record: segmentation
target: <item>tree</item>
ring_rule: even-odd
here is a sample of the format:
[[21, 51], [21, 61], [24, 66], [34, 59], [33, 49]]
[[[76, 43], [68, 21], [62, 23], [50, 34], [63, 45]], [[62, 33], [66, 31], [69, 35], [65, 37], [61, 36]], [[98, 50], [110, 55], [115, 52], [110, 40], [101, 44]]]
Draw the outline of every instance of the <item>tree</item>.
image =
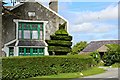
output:
[[103, 60], [106, 66], [107, 65], [109, 66], [115, 63], [120, 63], [120, 45], [116, 44], [109, 44], [105, 46], [109, 47], [108, 48], [108, 50], [105, 54], [104, 53]]
[[47, 42], [49, 46], [48, 45], [48, 50], [50, 55], [67, 55], [70, 51], [71, 53], [71, 48], [72, 44], [71, 39], [72, 41], [72, 35], [71, 37], [65, 29], [65, 27], [66, 23], [65, 23], [61, 25], [59, 25], [59, 30], [56, 31], [55, 34], [54, 34], [50, 36], [51, 40], [45, 41]]
[[72, 47], [72, 51], [71, 54], [77, 54], [81, 51], [87, 46], [87, 42], [86, 41], [83, 41], [79, 42]]

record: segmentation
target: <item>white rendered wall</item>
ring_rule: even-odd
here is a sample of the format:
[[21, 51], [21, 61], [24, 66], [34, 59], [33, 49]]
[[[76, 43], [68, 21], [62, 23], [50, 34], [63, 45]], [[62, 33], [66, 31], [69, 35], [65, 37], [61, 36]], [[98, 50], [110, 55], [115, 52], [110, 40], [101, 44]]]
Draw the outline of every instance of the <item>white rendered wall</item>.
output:
[[44, 54], [45, 53], [44, 55], [47, 56], [49, 55], [48, 51], [48, 47], [45, 47], [44, 51], [45, 50]]
[[19, 49], [18, 47], [14, 47], [14, 56], [18, 56], [18, 55], [19, 51], [18, 53]]
[[9, 57], [9, 48], [5, 46], [3, 49], [3, 50], [6, 54], [6, 57]]

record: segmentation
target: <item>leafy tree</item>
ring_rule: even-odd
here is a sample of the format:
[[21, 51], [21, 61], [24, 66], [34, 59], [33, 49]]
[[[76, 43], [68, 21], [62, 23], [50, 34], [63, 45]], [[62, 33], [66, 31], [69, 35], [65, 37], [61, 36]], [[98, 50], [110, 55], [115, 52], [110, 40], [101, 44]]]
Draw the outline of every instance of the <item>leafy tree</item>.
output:
[[71, 54], [77, 54], [81, 51], [87, 46], [87, 42], [86, 41], [82, 41], [80, 42], [79, 42], [73, 46]]
[[103, 59], [103, 60], [105, 64], [105, 65], [109, 66], [115, 63], [120, 63], [120, 45], [116, 44], [110, 44], [106, 45], [108, 47], [108, 51], [104, 54]]

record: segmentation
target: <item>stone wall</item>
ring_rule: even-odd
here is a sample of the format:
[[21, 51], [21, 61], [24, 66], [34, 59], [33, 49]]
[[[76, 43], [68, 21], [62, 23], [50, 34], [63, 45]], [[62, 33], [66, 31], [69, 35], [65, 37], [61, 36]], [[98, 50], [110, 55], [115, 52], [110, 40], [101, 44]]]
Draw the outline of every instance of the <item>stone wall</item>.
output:
[[0, 56], [2, 56], [2, 15], [0, 13]]
[[[2, 55], [2, 14], [0, 14], [0, 58]], [[2, 11], [2, 2], [0, 0], [0, 6], [1, 4], [0, 8], [1, 6], [0, 11], [1, 13]], [[0, 76], [1, 78], [1, 74]]]
[[[44, 21], [48, 21], [48, 23], [46, 27], [46, 33], [45, 37], [46, 35], [45, 39], [48, 40], [50, 39], [50, 35], [54, 33], [55, 31], [59, 29], [59, 24], [61, 24], [65, 22], [67, 22], [55, 14], [51, 11], [47, 9], [43, 6], [37, 2], [27, 2], [17, 7], [10, 11], [12, 12], [9, 12], [13, 14], [12, 15], [10, 14], [5, 15], [1, 18], [3, 18], [3, 23], [2, 21], [3, 25], [3, 43], [5, 43], [15, 39], [15, 22], [14, 24], [13, 19], [29, 20], [35, 20]], [[31, 18], [31, 17], [28, 16], [28, 12], [35, 12], [36, 16]], [[67, 31], [67, 27], [66, 25], [66, 29]]]

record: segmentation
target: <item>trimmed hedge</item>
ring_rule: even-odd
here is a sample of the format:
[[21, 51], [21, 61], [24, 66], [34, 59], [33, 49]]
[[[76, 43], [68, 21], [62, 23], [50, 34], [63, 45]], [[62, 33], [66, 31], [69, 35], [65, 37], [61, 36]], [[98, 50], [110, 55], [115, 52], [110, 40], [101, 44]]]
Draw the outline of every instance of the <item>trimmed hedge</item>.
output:
[[62, 36], [52, 35], [50, 36], [52, 40], [62, 40], [71, 41], [72, 40], [72, 36]]
[[77, 55], [77, 57], [75, 56], [58, 56], [58, 57], [56, 56], [52, 57], [54, 56], [46, 57], [48, 56], [44, 57], [15, 57], [3, 58], [2, 61], [2, 67], [3, 65], [2, 71], [3, 69], [2, 75], [2, 79], [5, 80], [15, 80], [27, 78], [32, 77], [47, 75], [49, 75], [61, 73], [77, 72], [88, 69], [90, 67], [94, 66], [95, 64], [95, 63], [92, 57], [88, 56], [90, 57], [81, 57]]
[[59, 29], [61, 30], [57, 30], [55, 33], [55, 35], [59, 35], [62, 36], [60, 35], [68, 36], [68, 34], [66, 30], [64, 29]]
[[48, 40], [47, 42], [49, 45], [49, 46], [53, 45], [52, 46], [58, 45], [57, 46], [59, 45], [60, 46], [72, 46], [72, 42], [68, 41], [55, 40]]
[[47, 40], [46, 42], [48, 43], [49, 49], [48, 47], [49, 55], [66, 55], [71, 52], [72, 41], [71, 43], [72, 39], [72, 35], [71, 37], [65, 29], [65, 27], [66, 23], [65, 23], [61, 25], [60, 23], [59, 27], [59, 31], [58, 29], [54, 34], [50, 36], [51, 40]]

